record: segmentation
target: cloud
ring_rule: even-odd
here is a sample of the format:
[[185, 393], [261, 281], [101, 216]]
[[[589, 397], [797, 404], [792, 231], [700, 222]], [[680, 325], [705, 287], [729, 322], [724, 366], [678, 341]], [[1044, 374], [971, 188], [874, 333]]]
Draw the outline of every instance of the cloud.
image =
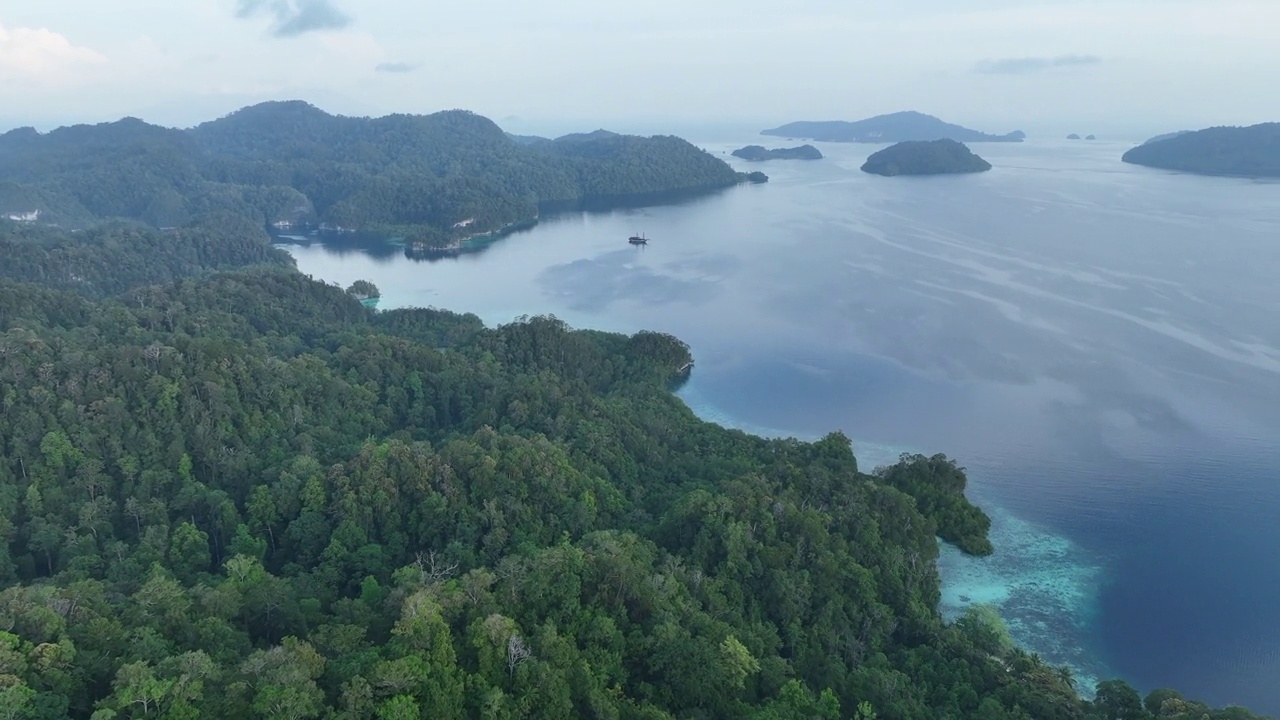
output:
[[313, 31], [336, 30], [348, 27], [352, 21], [350, 17], [332, 4], [331, 0], [239, 0], [237, 16], [242, 19], [265, 15], [273, 17], [272, 35], [282, 38], [296, 37]]
[[74, 45], [64, 36], [46, 29], [18, 28], [8, 29], [0, 24], [0, 82], [29, 82], [47, 85], [74, 81], [87, 66], [97, 65], [105, 62], [107, 58], [90, 49]]
[[1101, 63], [1102, 59], [1096, 56], [1088, 55], [1064, 55], [1055, 57], [1038, 57], [1006, 58], [982, 61], [976, 65], [975, 72], [983, 74], [1021, 74], [1038, 72], [1063, 67], [1094, 65]]
[[417, 69], [416, 65], [411, 64], [404, 62], [385, 62], [379, 64], [375, 67], [375, 71], [379, 73], [385, 73], [400, 74], [413, 72]]

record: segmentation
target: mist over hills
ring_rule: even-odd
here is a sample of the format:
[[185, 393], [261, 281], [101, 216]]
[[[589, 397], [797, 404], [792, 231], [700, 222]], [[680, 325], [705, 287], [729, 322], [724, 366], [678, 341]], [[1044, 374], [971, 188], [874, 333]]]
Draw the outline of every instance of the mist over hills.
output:
[[766, 135], [834, 142], [891, 143], [906, 141], [928, 141], [946, 139], [962, 142], [1020, 142], [1027, 136], [1019, 130], [1003, 135], [989, 134], [945, 122], [936, 117], [913, 111], [905, 111], [877, 116], [858, 121], [802, 121], [789, 123], [779, 127], [762, 131], [761, 134]]

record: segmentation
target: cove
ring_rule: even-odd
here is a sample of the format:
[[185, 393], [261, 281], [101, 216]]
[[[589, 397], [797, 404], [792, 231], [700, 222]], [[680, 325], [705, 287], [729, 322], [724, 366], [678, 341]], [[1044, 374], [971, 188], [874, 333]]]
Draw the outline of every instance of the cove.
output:
[[[1144, 691], [1169, 685], [1215, 705], [1235, 703], [1279, 713], [1280, 611], [1280, 473], [1280, 326], [1274, 320], [1280, 289], [1272, 276], [1280, 258], [1280, 185], [1179, 175], [1121, 164], [1125, 143], [1035, 141], [981, 148], [995, 169], [975, 177], [877, 178], [857, 171], [874, 146], [821, 145], [824, 161], [770, 163], [767, 185], [744, 186], [676, 205], [559, 214], [469, 255], [431, 261], [325, 243], [289, 247], [303, 272], [344, 285], [366, 278], [382, 288], [381, 307], [432, 306], [473, 313], [493, 325], [524, 315], [554, 314], [573, 326], [625, 332], [649, 329], [673, 333], [690, 344], [697, 364], [680, 396], [704, 418], [755, 432], [810, 438], [844, 430], [866, 470], [902, 452], [944, 453], [968, 469], [972, 496], [993, 516], [996, 555], [978, 561], [943, 552], [944, 614], [972, 602], [995, 601], [1022, 645], [1073, 668], [1084, 689], [1097, 677], [1122, 676]], [[700, 143], [718, 154], [748, 144], [751, 137], [711, 137]], [[628, 247], [626, 238], [641, 231], [651, 240], [645, 247]]]

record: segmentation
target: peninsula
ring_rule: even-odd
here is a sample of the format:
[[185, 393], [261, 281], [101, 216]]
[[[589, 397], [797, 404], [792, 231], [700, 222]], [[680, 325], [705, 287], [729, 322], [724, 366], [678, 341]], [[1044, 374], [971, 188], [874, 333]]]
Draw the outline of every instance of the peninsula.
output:
[[991, 164], [975, 154], [962, 143], [947, 139], [930, 141], [905, 141], [872, 154], [860, 169], [865, 172], [884, 176], [956, 174], [983, 172], [992, 169]]
[[1149, 167], [1207, 175], [1254, 177], [1280, 177], [1280, 123], [1267, 123], [1246, 127], [1217, 127], [1153, 139], [1126, 152], [1122, 158], [1124, 162]]
[[936, 117], [913, 111], [908, 111], [876, 116], [855, 122], [841, 121], [808, 121], [794, 122], [772, 129], [762, 131], [762, 135], [805, 138], [810, 140], [836, 142], [891, 143], [896, 142], [947, 139], [963, 142], [1019, 142], [1025, 139], [1025, 133], [1017, 131], [1002, 135], [989, 134], [945, 122]]
[[1161, 719], [1259, 720], [1240, 708], [1217, 711], [1163, 688], [1145, 698], [1122, 680], [1104, 680], [1086, 702], [1070, 673], [1018, 648], [994, 609], [979, 605], [949, 623], [939, 614], [939, 539], [973, 555], [991, 554], [990, 518], [966, 498], [967, 475], [947, 456], [906, 455], [868, 474], [838, 431], [811, 442], [755, 437], [700, 420], [669, 389], [695, 362], [689, 346], [667, 333], [574, 331], [553, 316], [527, 317], [489, 328], [478, 317], [433, 308], [374, 310], [377, 287], [357, 280], [347, 290], [303, 275], [258, 225], [223, 220], [162, 231], [136, 222], [111, 222], [78, 232], [0, 218], [0, 378], [7, 408], [0, 421], [0, 483], [9, 535], [0, 556], [4, 716], [16, 718], [571, 718], [632, 718], [1089, 720], [1107, 718], [1155, 719], [1142, 706], [1177, 709]]
[[780, 159], [807, 160], [816, 160], [823, 159], [822, 153], [814, 146], [805, 144], [800, 147], [768, 149], [758, 145], [751, 145], [732, 151], [732, 156], [751, 161], [759, 161]]

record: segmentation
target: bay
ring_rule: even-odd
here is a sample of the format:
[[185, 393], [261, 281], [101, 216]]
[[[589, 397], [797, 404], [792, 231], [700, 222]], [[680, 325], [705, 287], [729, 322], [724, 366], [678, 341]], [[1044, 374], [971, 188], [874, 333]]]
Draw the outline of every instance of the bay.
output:
[[[670, 332], [690, 343], [698, 366], [680, 394], [703, 418], [767, 434], [815, 437], [838, 428], [851, 437], [864, 468], [893, 460], [899, 452], [945, 453], [969, 468], [971, 496], [992, 514], [996, 555], [975, 560], [943, 548], [944, 614], [953, 615], [971, 602], [995, 602], [1023, 645], [1072, 668], [1086, 690], [1100, 677], [1119, 675], [1145, 691], [1167, 685], [1214, 704], [1237, 703], [1280, 714], [1280, 417], [1280, 282], [1280, 184], [1179, 175], [1125, 165], [1118, 160], [1129, 144], [1039, 141], [974, 146], [996, 169], [963, 177], [879, 178], [857, 171], [874, 146], [818, 144], [827, 160], [741, 164], [726, 153], [759, 138], [712, 137], [699, 143], [742, 169], [764, 169], [772, 180], [668, 206], [555, 216], [471, 254], [435, 261], [411, 260], [398, 250], [341, 241], [289, 246], [303, 272], [344, 285], [363, 277], [383, 289], [382, 307], [433, 306], [475, 313], [492, 325], [535, 314], [553, 314], [576, 326], [630, 332], [643, 328]], [[642, 231], [650, 245], [630, 247], [625, 238]]]

